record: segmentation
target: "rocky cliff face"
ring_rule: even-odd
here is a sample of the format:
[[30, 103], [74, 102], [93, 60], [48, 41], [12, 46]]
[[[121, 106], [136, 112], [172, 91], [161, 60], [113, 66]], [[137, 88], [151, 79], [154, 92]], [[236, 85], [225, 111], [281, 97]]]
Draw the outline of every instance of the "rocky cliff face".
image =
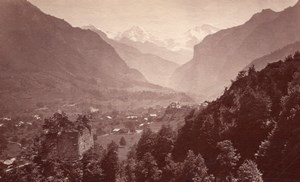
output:
[[295, 32], [299, 32], [300, 26], [299, 20], [300, 18], [300, 7], [298, 2], [298, 4], [283, 11], [278, 13], [271, 10], [264, 10], [261, 12], [256, 14], [248, 21], [242, 25], [228, 29], [222, 30], [212, 35], [207, 36], [201, 43], [195, 46], [193, 59], [189, 62], [176, 70], [171, 80], [171, 84], [173, 88], [185, 91], [196, 92], [205, 92], [210, 93], [215, 92], [217, 87], [223, 88], [232, 79], [234, 79], [238, 72], [253, 60], [269, 53], [297, 40], [300, 40], [300, 35]]

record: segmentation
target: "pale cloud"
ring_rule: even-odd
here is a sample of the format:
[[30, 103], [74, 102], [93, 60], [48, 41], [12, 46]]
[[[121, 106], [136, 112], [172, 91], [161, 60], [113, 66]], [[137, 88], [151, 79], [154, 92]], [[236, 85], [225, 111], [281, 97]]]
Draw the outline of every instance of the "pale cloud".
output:
[[253, 14], [258, 12], [263, 9], [270, 8], [276, 11], [280, 11], [295, 4], [298, 0], [28, 0], [47, 13], [66, 20], [74, 26], [82, 26], [92, 24], [104, 30], [115, 32], [122, 31], [136, 25], [140, 26], [158, 36], [165, 37], [176, 36], [183, 33], [188, 29], [205, 23], [214, 25], [220, 28], [226, 28], [240, 24], [248, 20]]

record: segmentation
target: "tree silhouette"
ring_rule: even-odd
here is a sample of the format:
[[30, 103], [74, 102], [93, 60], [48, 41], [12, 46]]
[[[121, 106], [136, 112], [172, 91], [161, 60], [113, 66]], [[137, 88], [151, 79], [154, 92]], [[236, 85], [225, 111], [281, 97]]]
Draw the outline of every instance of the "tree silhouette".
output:
[[136, 151], [136, 155], [138, 160], [141, 160], [146, 153], [149, 152], [152, 154], [154, 149], [155, 144], [156, 134], [152, 132], [150, 128], [145, 128], [139, 141], [137, 145]]
[[172, 150], [174, 146], [175, 134], [175, 133], [170, 126], [166, 126], [164, 124], [158, 133], [155, 140], [155, 144], [154, 148], [153, 155], [155, 158], [159, 167], [162, 168], [164, 165], [165, 167], [165, 159], [169, 153], [171, 153]]
[[107, 151], [103, 158], [101, 163], [101, 167], [103, 171], [103, 182], [115, 182], [116, 180], [119, 167], [118, 160], [118, 145], [113, 141], [108, 145], [107, 150]]
[[126, 146], [127, 143], [124, 137], [122, 136], [119, 143], [121, 146]]

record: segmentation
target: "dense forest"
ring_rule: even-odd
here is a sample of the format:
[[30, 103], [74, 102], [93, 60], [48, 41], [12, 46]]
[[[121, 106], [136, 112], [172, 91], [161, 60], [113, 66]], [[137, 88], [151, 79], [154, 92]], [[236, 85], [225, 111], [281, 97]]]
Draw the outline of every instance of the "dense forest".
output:
[[[270, 64], [260, 72], [255, 71], [254, 67], [249, 68], [248, 72], [241, 71], [229, 89], [226, 88], [223, 95], [218, 99], [210, 103], [206, 109], [199, 113], [192, 113], [186, 117], [186, 121], [185, 125], [179, 132], [173, 151], [174, 160], [182, 161], [189, 150], [193, 150], [197, 154], [201, 154], [205, 160], [210, 172], [217, 177], [223, 178], [229, 175], [235, 176], [237, 173], [237, 167], [245, 161], [250, 160], [255, 161], [263, 175], [264, 181], [279, 181], [300, 180], [300, 174], [296, 171], [300, 168], [299, 151], [299, 117], [300, 112], [299, 108], [300, 100], [300, 53], [296, 52], [294, 56], [288, 56], [284, 62], [282, 61]], [[231, 167], [227, 166], [225, 173], [219, 160], [220, 152], [225, 151], [220, 146], [233, 147], [239, 159], [231, 163]], [[220, 145], [220, 142], [224, 142], [227, 144]]]
[[[300, 53], [296, 52], [293, 56], [288, 56], [285, 60], [270, 64], [264, 70], [256, 71], [253, 66], [247, 71], [241, 71], [233, 82], [230, 88], [226, 88], [223, 95], [213, 102], [209, 102], [206, 108], [199, 110], [194, 110], [186, 116], [184, 125], [177, 133], [170, 126], [164, 126], [156, 133], [145, 127], [139, 142], [131, 148], [125, 161], [118, 161], [118, 145], [114, 142], [110, 143], [105, 150], [100, 146], [96, 146], [84, 155], [80, 160], [68, 162], [53, 158], [45, 159], [41, 157], [45, 151], [43, 143], [43, 137], [37, 137], [33, 145], [26, 150], [13, 166], [0, 166], [0, 181], [89, 181], [112, 182], [116, 181], [137, 182], [191, 182], [214, 181], [241, 181], [246, 182], [275, 181], [298, 181], [300, 177], [298, 170], [300, 166], [299, 152], [300, 126], [300, 70]], [[69, 119], [56, 113], [51, 119], [46, 120], [44, 127], [48, 127], [49, 122], [60, 123]], [[122, 140], [122, 145], [126, 145], [126, 141]]]

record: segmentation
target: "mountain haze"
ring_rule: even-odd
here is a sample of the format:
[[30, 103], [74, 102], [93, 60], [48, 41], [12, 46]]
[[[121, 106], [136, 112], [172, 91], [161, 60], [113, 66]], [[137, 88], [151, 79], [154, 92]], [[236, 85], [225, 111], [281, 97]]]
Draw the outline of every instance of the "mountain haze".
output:
[[191, 56], [190, 51], [183, 50], [179, 50], [173, 51], [167, 48], [165, 41], [160, 40], [148, 33], [146, 31], [139, 27], [135, 26], [130, 29], [125, 31], [115, 38], [117, 41], [137, 49], [141, 52], [147, 54], [151, 54], [156, 55], [166, 60], [168, 60], [180, 65], [185, 63], [186, 62], [191, 59]]
[[208, 36], [199, 44], [195, 46], [193, 59], [176, 70], [171, 79], [171, 86], [177, 90], [210, 94], [219, 92], [229, 83], [230, 79], [234, 79], [235, 75], [253, 60], [268, 54], [300, 39], [300, 33], [299, 35], [300, 25], [299, 21], [300, 15], [300, 1], [295, 6], [288, 8], [281, 12], [275, 12], [269, 9], [264, 10], [261, 12], [256, 14], [248, 21], [244, 24], [239, 26], [223, 30]]
[[116, 51], [120, 56], [127, 64], [130, 67], [136, 69], [142, 73], [146, 78], [149, 82], [163, 86], [167, 87], [168, 86], [168, 82], [171, 75], [175, 70], [178, 66], [176, 63], [163, 59], [156, 55], [145, 53], [140, 52], [139, 50], [135, 48], [119, 42], [118, 41], [113, 39], [109, 39], [105, 33], [100, 30], [99, 30], [92, 26], [88, 26], [83, 28], [88, 29], [89, 29], [97, 33], [108, 43], [115, 48]]
[[298, 41], [296, 42], [288, 45], [271, 53], [260, 58], [256, 59], [249, 64], [245, 69], [247, 69], [253, 65], [255, 65], [254, 66], [256, 70], [260, 70], [267, 66], [269, 64], [274, 62], [278, 60], [282, 60], [286, 58], [287, 55], [290, 55], [294, 53], [295, 52], [300, 50], [300, 42]]
[[186, 46], [191, 47], [192, 47], [197, 44], [201, 41], [208, 35], [215, 33], [219, 31], [219, 29], [210, 25], [205, 24], [199, 27], [195, 27], [186, 32], [186, 36], [191, 37], [189, 38], [191, 39], [186, 42]]

